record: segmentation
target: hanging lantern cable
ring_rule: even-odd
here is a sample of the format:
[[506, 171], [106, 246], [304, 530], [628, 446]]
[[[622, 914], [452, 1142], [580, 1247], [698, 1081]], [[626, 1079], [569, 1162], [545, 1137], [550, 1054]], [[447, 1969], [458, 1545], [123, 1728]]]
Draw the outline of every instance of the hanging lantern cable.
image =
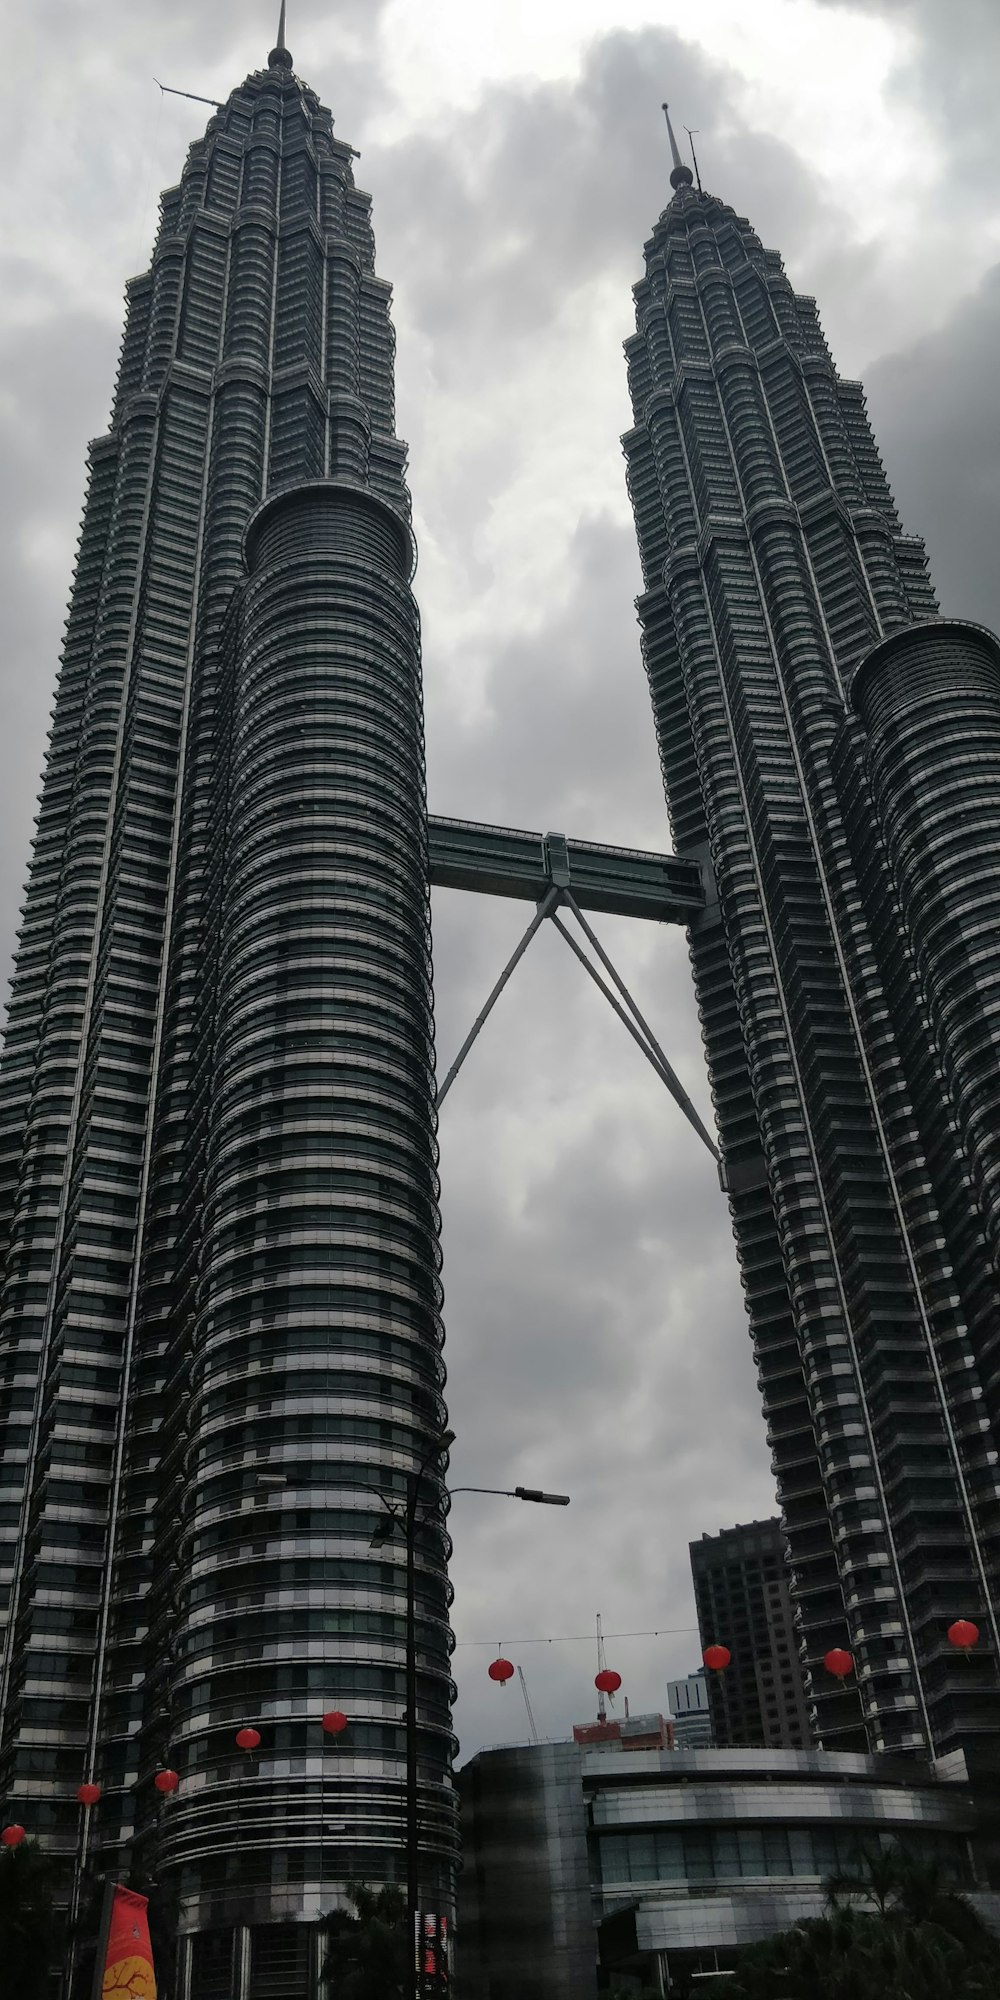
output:
[[595, 1686], [598, 1692], [598, 1724], [604, 1724], [607, 1720], [605, 1696], [613, 1703], [615, 1694], [622, 1685], [621, 1675], [614, 1670], [607, 1667], [602, 1628], [601, 1617], [598, 1613], [596, 1622], [597, 1632], [598, 1670], [595, 1676]]

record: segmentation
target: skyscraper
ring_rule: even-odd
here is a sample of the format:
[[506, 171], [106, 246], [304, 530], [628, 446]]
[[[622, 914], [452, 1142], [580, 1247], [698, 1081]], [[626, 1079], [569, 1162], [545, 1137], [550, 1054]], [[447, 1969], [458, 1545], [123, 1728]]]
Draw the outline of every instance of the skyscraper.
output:
[[736, 1525], [715, 1535], [704, 1534], [689, 1546], [702, 1650], [722, 1640], [732, 1656], [726, 1670], [707, 1674], [712, 1739], [717, 1747], [799, 1748], [810, 1744], [809, 1718], [795, 1631], [786, 1563], [786, 1549], [779, 1519]]
[[[220, 106], [163, 202], [151, 270], [131, 283], [111, 428], [95, 445], [17, 962], [2, 1080], [4, 1276], [0, 1320], [4, 1644], [0, 1784], [7, 1809], [64, 1850], [77, 1841], [76, 1784], [96, 1777], [104, 1792], [83, 1836], [110, 1867], [129, 1841], [140, 1862], [159, 1818], [159, 1862], [181, 1887], [183, 1928], [210, 1930], [205, 1967], [232, 1967], [248, 1919], [298, 1994], [308, 1929], [280, 1924], [329, 1906], [332, 1882], [392, 1874], [404, 1824], [404, 1591], [401, 1553], [369, 1546], [380, 1513], [445, 1427], [420, 650], [404, 447], [395, 436], [389, 287], [375, 275], [369, 198], [354, 187], [351, 153], [313, 92], [296, 78], [282, 32], [268, 62]], [[420, 1536], [417, 1585], [420, 1820], [426, 1890], [447, 1899], [454, 1864], [449, 1599], [440, 1466], [432, 1466], [427, 1499], [442, 1517]], [[250, 1762], [234, 1736], [259, 1722], [263, 1741]], [[167, 1804], [153, 1782], [163, 1766], [181, 1778]], [[324, 1735], [323, 1710], [347, 1712], [343, 1735]]]
[[[648, 240], [627, 354], [635, 423], [624, 442], [644, 574], [639, 614], [675, 848], [710, 868], [719, 900], [691, 928], [691, 954], [733, 1221], [790, 1555], [794, 1597], [821, 1741], [829, 1746], [946, 1751], [998, 1728], [998, 1446], [995, 1079], [999, 1058], [988, 897], [996, 898], [996, 645], [989, 635], [939, 619], [921, 543], [901, 530], [857, 385], [837, 376], [811, 299], [800, 297], [744, 217], [696, 186], [671, 137], [673, 197]], [[974, 713], [981, 740], [975, 841], [970, 844], [955, 806], [956, 743]], [[960, 1615], [981, 1625], [979, 1647], [962, 1659], [945, 1636]], [[850, 1649], [857, 1676], [841, 1688], [822, 1668], [827, 1648]]]

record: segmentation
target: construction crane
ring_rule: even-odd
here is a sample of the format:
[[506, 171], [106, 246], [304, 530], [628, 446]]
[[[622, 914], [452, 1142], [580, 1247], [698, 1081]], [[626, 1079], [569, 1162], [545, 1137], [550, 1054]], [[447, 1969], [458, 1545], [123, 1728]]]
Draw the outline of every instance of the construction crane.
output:
[[532, 1744], [538, 1744], [540, 1740], [529, 1697], [523, 1670], [519, 1664], [517, 1669], [521, 1690], [523, 1697], [528, 1720]]

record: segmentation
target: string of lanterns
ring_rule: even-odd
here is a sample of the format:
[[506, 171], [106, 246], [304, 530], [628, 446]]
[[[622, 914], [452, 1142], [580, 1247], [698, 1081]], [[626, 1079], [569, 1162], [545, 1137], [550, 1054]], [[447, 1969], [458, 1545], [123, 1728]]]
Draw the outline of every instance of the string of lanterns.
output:
[[[952, 1647], [969, 1655], [980, 1638], [980, 1629], [972, 1620], [961, 1618], [949, 1625], [946, 1636]], [[847, 1648], [833, 1647], [825, 1653], [823, 1663], [826, 1671], [843, 1685], [854, 1670], [854, 1656]], [[705, 1667], [711, 1672], [720, 1675], [731, 1665], [732, 1655], [728, 1645], [713, 1641], [704, 1648], [702, 1656]], [[503, 1687], [514, 1676], [515, 1666], [501, 1654], [489, 1664], [487, 1671], [491, 1680]], [[599, 1691], [613, 1697], [622, 1684], [622, 1676], [612, 1669], [602, 1668], [595, 1677], [595, 1685]]]
[[[969, 1657], [980, 1639], [980, 1628], [971, 1619], [959, 1618], [948, 1627], [946, 1636], [950, 1646]], [[854, 1657], [846, 1648], [834, 1647], [825, 1652], [823, 1663], [826, 1671], [843, 1685], [854, 1670]], [[731, 1663], [732, 1653], [724, 1643], [712, 1642], [703, 1649], [703, 1662], [708, 1670], [721, 1676]], [[488, 1677], [502, 1688], [513, 1678], [516, 1668], [509, 1659], [500, 1654], [487, 1666]], [[325, 1735], [340, 1736], [349, 1726], [349, 1718], [343, 1710], [331, 1709], [322, 1714], [321, 1725]], [[153, 1785], [164, 1799], [175, 1793], [181, 1784], [180, 1775], [170, 1767], [155, 1772]], [[594, 1678], [597, 1690], [613, 1698], [622, 1685], [622, 1677], [616, 1670], [603, 1667]], [[261, 1732], [253, 1725], [244, 1725], [235, 1733], [237, 1747], [248, 1754], [256, 1751], [262, 1742]], [[12, 1823], [0, 1829], [0, 1846], [8, 1850], [16, 1849], [27, 1838], [25, 1829], [20, 1823]], [[87, 1812], [98, 1804], [102, 1795], [99, 1785], [89, 1780], [78, 1787], [75, 1796], [81, 1807]]]
[[[171, 1768], [162, 1768], [154, 1774], [153, 1783], [157, 1792], [165, 1798], [177, 1792], [181, 1783], [180, 1774]], [[349, 1718], [342, 1710], [334, 1709], [324, 1712], [320, 1724], [327, 1735], [339, 1736], [348, 1728]], [[75, 1797], [81, 1807], [88, 1812], [100, 1802], [102, 1791], [99, 1784], [87, 1781], [76, 1788]], [[235, 1742], [246, 1754], [258, 1750], [262, 1740], [261, 1733], [255, 1726], [247, 1725], [236, 1731]], [[27, 1838], [26, 1829], [18, 1823], [12, 1823], [0, 1829], [0, 1846], [6, 1849], [15, 1849]]]

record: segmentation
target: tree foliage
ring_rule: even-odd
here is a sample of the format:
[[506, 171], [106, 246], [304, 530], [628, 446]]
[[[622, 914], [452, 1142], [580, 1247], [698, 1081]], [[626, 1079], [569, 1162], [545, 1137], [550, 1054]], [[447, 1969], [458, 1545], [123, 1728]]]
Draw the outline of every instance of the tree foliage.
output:
[[965, 1899], [947, 1884], [937, 1866], [918, 1863], [896, 1849], [877, 1849], [860, 1854], [857, 1872], [831, 1878], [826, 1887], [829, 1915], [804, 1923], [739, 1953], [736, 1976], [705, 1983], [703, 1992], [717, 2000], [817, 2000], [941, 2000], [996, 2000], [1000, 1990], [1000, 1945]]
[[407, 1933], [406, 1904], [402, 1890], [394, 1883], [374, 1889], [362, 1883], [349, 1883], [347, 1892], [354, 1910], [334, 1910], [324, 1920], [326, 1951], [322, 1974], [332, 2000], [403, 2000], [407, 1960]]
[[45, 2000], [53, 1941], [55, 1872], [52, 1862], [35, 1841], [26, 1840], [17, 1848], [0, 1850], [0, 1988], [21, 2000]]

